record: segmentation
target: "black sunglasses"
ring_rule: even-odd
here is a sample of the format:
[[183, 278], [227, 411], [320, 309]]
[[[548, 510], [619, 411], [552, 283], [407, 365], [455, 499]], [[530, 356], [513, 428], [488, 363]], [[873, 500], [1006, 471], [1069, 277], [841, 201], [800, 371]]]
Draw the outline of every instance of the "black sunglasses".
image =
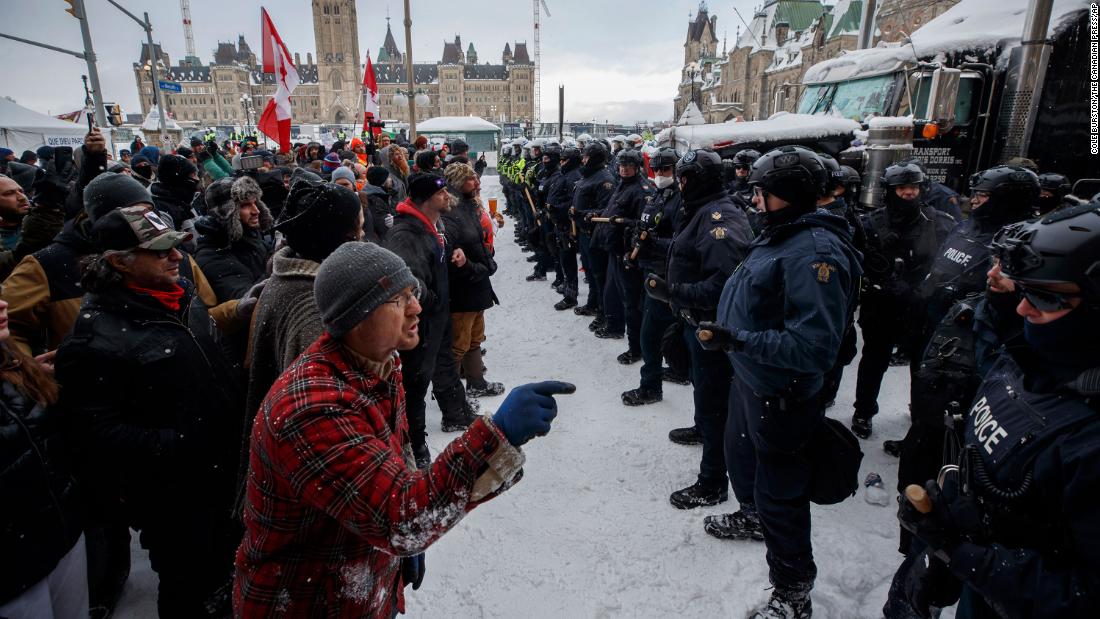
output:
[[1037, 310], [1047, 312], [1052, 312], [1074, 308], [1073, 300], [1082, 298], [1080, 294], [1070, 293], [1060, 293], [1038, 288], [1027, 286], [1016, 282], [1016, 286], [1020, 291], [1023, 297]]

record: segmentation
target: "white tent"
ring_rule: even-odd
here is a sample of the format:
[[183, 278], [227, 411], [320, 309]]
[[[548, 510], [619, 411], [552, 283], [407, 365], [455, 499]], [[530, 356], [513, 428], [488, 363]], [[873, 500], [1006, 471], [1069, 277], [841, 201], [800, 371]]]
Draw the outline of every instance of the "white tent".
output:
[[43, 145], [77, 147], [83, 143], [83, 138], [87, 131], [86, 126], [65, 121], [25, 108], [6, 98], [0, 98], [0, 144], [19, 153], [23, 150], [34, 150]]
[[501, 131], [500, 127], [479, 117], [473, 116], [441, 116], [421, 121], [417, 126], [417, 133], [475, 132], [494, 131]]

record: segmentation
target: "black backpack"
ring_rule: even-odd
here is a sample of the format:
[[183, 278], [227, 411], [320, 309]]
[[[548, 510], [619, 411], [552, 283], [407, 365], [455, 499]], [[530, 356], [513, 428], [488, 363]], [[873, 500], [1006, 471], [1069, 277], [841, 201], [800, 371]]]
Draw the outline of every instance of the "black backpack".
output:
[[811, 502], [821, 505], [832, 505], [843, 501], [856, 493], [859, 485], [858, 476], [861, 462], [864, 455], [859, 446], [858, 440], [846, 426], [839, 421], [825, 417], [806, 446], [806, 456], [813, 466], [813, 472], [808, 493]]

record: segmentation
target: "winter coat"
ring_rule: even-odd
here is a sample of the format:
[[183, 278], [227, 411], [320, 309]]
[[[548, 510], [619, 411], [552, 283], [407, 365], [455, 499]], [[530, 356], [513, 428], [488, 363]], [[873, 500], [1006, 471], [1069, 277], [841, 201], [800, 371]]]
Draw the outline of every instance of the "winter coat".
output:
[[184, 222], [194, 218], [196, 214], [191, 211], [191, 204], [194, 198], [194, 191], [183, 191], [170, 187], [159, 181], [152, 184], [150, 189], [153, 199], [154, 208], [158, 211], [165, 213], [171, 217], [175, 230], [182, 230]]
[[233, 176], [233, 169], [230, 163], [218, 152], [213, 152], [202, 164], [203, 169], [210, 177], [214, 181]]
[[63, 556], [67, 554], [82, 533], [82, 518], [62, 430], [60, 412], [30, 401], [8, 383], [0, 383], [0, 492], [4, 505], [0, 515], [0, 605], [20, 595], [51, 572]]
[[469, 511], [519, 481], [524, 458], [487, 418], [480, 418], [435, 458], [430, 470], [417, 471], [412, 457], [399, 357], [378, 364], [362, 359], [325, 334], [277, 380], [256, 417], [251, 438], [244, 539], [237, 553], [234, 592], [235, 617], [389, 617], [404, 609], [402, 558], [419, 554], [459, 522]]
[[490, 279], [497, 269], [497, 264], [486, 248], [486, 237], [481, 222], [481, 205], [474, 199], [459, 198], [458, 204], [442, 217], [448, 245], [454, 249], [462, 249], [467, 261], [461, 268], [449, 261], [450, 312], [477, 312], [490, 308], [497, 300]]
[[55, 359], [56, 377], [63, 386], [58, 406], [74, 426], [81, 454], [80, 477], [102, 508], [138, 528], [161, 519], [183, 501], [230, 508], [238, 456], [242, 408], [239, 379], [226, 360], [206, 308], [188, 280], [179, 279], [184, 291], [179, 310], [171, 311], [150, 296], [119, 287], [84, 296], [72, 335], [62, 344]]
[[[387, 216], [391, 217], [396, 213], [390, 202], [390, 195], [384, 188], [365, 183], [360, 192], [361, 201], [365, 198], [367, 208], [365, 212], [364, 229], [370, 241], [380, 243], [384, 240], [389, 229], [386, 223]], [[371, 229], [367, 230], [367, 221], [371, 221]]]
[[450, 318], [449, 264], [452, 251], [443, 232], [437, 228], [433, 233], [427, 219], [412, 205], [411, 201], [407, 200], [399, 205], [394, 225], [385, 239], [384, 246], [402, 258], [419, 281], [421, 290], [420, 303], [422, 310], [419, 316], [420, 346], [424, 346], [434, 334], [440, 333]]
[[[209, 280], [220, 303], [239, 298], [253, 285], [265, 278], [270, 252], [260, 232], [271, 229], [274, 223], [271, 214], [261, 199], [260, 186], [252, 179], [246, 176], [232, 181], [221, 181], [210, 186], [206, 193], [208, 214], [195, 222], [195, 228], [198, 233], [196, 260]], [[239, 203], [246, 200], [256, 200], [260, 211], [260, 229], [246, 229], [241, 222]]]
[[635, 228], [644, 206], [654, 193], [654, 189], [647, 179], [638, 173], [631, 177], [621, 177], [615, 190], [601, 214], [605, 217], [624, 217], [628, 222], [624, 224], [601, 223], [596, 225], [592, 238], [592, 244], [614, 255], [620, 256], [626, 253], [627, 242]]
[[591, 234], [594, 224], [583, 222], [583, 216], [588, 213], [599, 213], [605, 208], [615, 188], [614, 181], [606, 168], [593, 169], [583, 165], [580, 170], [582, 178], [576, 185], [573, 198], [573, 206], [578, 227], [586, 233]]
[[405, 201], [407, 197], [407, 177], [403, 176], [393, 165], [390, 160], [390, 150], [396, 146], [390, 145], [378, 151], [379, 156], [381, 159], [381, 166], [389, 171], [390, 176], [393, 180], [393, 189], [395, 193], [396, 201], [400, 203]]
[[860, 222], [865, 238], [863, 291], [861, 295], [861, 320], [884, 312], [892, 314], [918, 305], [917, 292], [941, 246], [955, 226], [953, 218], [921, 203], [911, 221], [900, 221], [892, 215], [890, 207], [880, 208], [863, 215]]
[[766, 397], [781, 396], [799, 400], [814, 396], [823, 386], [823, 375], [833, 367], [845, 332], [855, 311], [861, 272], [861, 256], [852, 244], [850, 230], [845, 220], [822, 211], [812, 211], [787, 224], [768, 228], [751, 243], [747, 255], [726, 283], [718, 306], [717, 322], [734, 332], [738, 347], [729, 354], [736, 375], [756, 393]]
[[682, 226], [680, 219], [684, 217], [681, 194], [675, 182], [665, 189], [657, 189], [653, 199], [647, 203], [643, 209], [639, 225], [647, 234], [647, 241], [641, 244], [638, 256], [638, 262], [645, 272], [652, 273], [665, 277], [669, 250], [676, 230]]
[[693, 322], [711, 319], [726, 281], [744, 258], [751, 238], [751, 234], [745, 215], [724, 192], [698, 199], [694, 204], [684, 204], [679, 227], [669, 247], [667, 270], [671, 307], [676, 314], [687, 313]]
[[[4, 282], [0, 296], [9, 303], [8, 313], [12, 345], [29, 355], [56, 349], [71, 330], [75, 322], [84, 292], [80, 285], [80, 263], [84, 257], [95, 252], [85, 230], [86, 219], [67, 221], [62, 232], [48, 247], [23, 258]], [[210, 315], [222, 332], [229, 333], [244, 326], [243, 321], [236, 315], [237, 299], [218, 305], [215, 293], [201, 270], [192, 258], [180, 262], [180, 275], [194, 282], [198, 294], [210, 310]]]
[[986, 276], [991, 264], [991, 245], [993, 237], [1002, 225], [1010, 222], [989, 222], [972, 217], [955, 228], [940, 247], [925, 279], [922, 283], [920, 292], [926, 303], [925, 326], [930, 329], [936, 327], [955, 302], [970, 294], [984, 290], [986, 283]]

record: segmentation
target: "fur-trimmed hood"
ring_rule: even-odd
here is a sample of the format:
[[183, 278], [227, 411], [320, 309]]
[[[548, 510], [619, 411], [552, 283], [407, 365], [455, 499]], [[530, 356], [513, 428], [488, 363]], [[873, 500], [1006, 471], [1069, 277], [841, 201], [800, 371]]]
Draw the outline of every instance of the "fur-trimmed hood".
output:
[[274, 220], [269, 210], [262, 200], [262, 190], [257, 182], [249, 176], [243, 176], [235, 179], [225, 178], [212, 183], [205, 191], [206, 215], [217, 223], [225, 232], [228, 239], [231, 243], [241, 239], [243, 235], [243, 226], [239, 217], [239, 202], [246, 200], [256, 200], [260, 210], [260, 231], [268, 231], [274, 226]]

